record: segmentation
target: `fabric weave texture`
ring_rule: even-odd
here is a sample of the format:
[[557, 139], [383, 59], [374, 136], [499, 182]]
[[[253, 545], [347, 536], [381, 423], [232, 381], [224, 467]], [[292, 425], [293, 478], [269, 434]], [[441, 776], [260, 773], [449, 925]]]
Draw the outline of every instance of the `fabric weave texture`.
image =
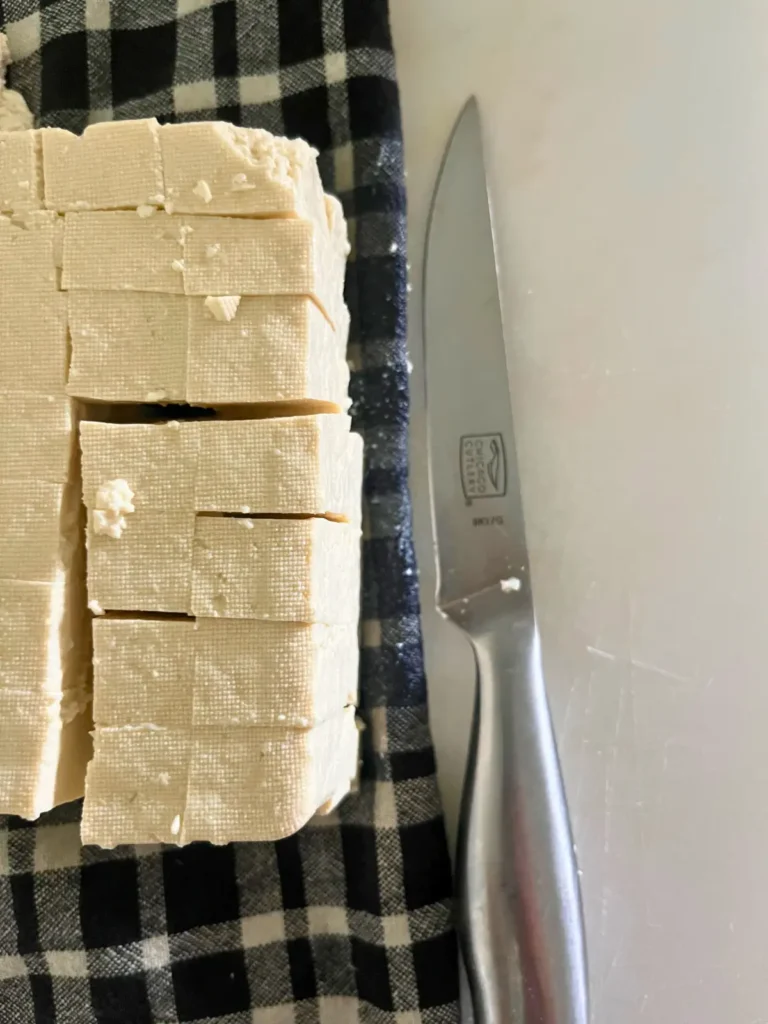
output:
[[364, 724], [361, 787], [337, 812], [279, 843], [100, 849], [79, 845], [80, 802], [59, 808], [33, 823], [0, 817], [0, 1020], [5, 1024], [316, 1024], [454, 1024], [458, 1021], [456, 945], [452, 922], [451, 877], [428, 724], [407, 477], [408, 369], [406, 354], [406, 254], [404, 168], [399, 103], [386, 0], [0, 0], [0, 22], [14, 57], [9, 84], [22, 92], [40, 124], [80, 131], [91, 121], [155, 116], [164, 121], [220, 119], [307, 139], [318, 148], [325, 187], [340, 196], [349, 219], [353, 249], [347, 276], [347, 300], [352, 313], [353, 418], [366, 443], [361, 709]]

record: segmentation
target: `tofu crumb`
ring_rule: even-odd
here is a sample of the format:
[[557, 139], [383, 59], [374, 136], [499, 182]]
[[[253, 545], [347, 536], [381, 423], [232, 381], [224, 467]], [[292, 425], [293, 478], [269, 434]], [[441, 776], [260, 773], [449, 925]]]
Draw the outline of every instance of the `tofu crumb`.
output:
[[156, 403], [161, 402], [166, 399], [168, 393], [164, 390], [163, 389], [147, 392], [145, 400], [150, 403]]
[[156, 207], [148, 204], [142, 204], [137, 207], [137, 213], [140, 218], [148, 218], [152, 216], [156, 213]]
[[196, 195], [204, 202], [207, 204], [211, 202], [213, 198], [213, 194], [209, 185], [206, 181], [200, 179], [194, 187], [192, 191]]
[[170, 774], [167, 772], [161, 772], [158, 777], [159, 781], [162, 785], [166, 785], [166, 786], [170, 784]]
[[503, 593], [510, 593], [520, 591], [523, 582], [517, 577], [512, 577], [500, 581], [500, 586]]
[[176, 259], [171, 262], [171, 267], [174, 271], [182, 273], [185, 269], [185, 264], [183, 260], [179, 259]]
[[181, 822], [180, 815], [176, 815], [171, 823], [170, 827], [170, 831], [173, 836], [178, 835], [180, 831], [181, 826]]
[[95, 599], [91, 599], [88, 603], [88, 608], [94, 615], [99, 616], [103, 616], [105, 613], [105, 611], [101, 604]]
[[119, 539], [127, 525], [125, 515], [136, 511], [132, 501], [134, 493], [125, 479], [116, 479], [105, 483], [99, 486], [96, 493], [95, 506], [92, 515], [92, 523], [94, 531], [97, 535], [104, 535], [114, 539]]
[[221, 249], [220, 243], [215, 243], [206, 245], [206, 258], [212, 258], [219, 254]]
[[233, 320], [236, 315], [241, 299], [239, 295], [232, 296], [209, 296], [205, 299], [204, 306], [215, 319], [222, 322], [229, 322]]

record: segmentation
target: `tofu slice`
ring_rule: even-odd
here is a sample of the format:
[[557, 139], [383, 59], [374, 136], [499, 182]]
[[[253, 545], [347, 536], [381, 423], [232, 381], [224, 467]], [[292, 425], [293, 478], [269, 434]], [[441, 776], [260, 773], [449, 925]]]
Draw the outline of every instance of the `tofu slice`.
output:
[[66, 290], [162, 292], [184, 294], [184, 221], [161, 212], [149, 218], [142, 218], [134, 211], [68, 213], [65, 218], [63, 256], [62, 288]]
[[29, 392], [0, 392], [0, 480], [41, 481], [64, 484], [70, 479], [72, 452], [76, 436], [76, 425], [73, 407], [70, 398]]
[[59, 804], [83, 795], [86, 765], [91, 755], [89, 693], [90, 642], [83, 620], [84, 599], [80, 591], [82, 573], [62, 569], [52, 584], [0, 580], [0, 813], [15, 814], [31, 819]]
[[1, 131], [0, 136], [0, 211], [13, 213], [38, 209], [43, 205], [41, 141], [41, 133], [37, 131]]
[[[66, 379], [68, 351], [67, 330], [67, 296], [58, 290], [58, 268], [61, 262], [61, 223], [55, 215], [39, 211], [12, 217], [0, 216], [0, 277], [4, 284], [0, 292], [0, 382], [2, 387], [51, 394], [63, 394]], [[4, 165], [0, 148], [0, 187]]]
[[362, 438], [350, 432], [351, 421], [345, 416], [325, 414], [260, 420], [206, 420], [134, 425], [84, 421], [80, 428], [84, 500], [88, 508], [95, 509], [98, 489], [111, 480], [125, 480], [133, 493], [136, 511], [143, 509], [275, 515], [326, 515], [359, 523], [362, 479]]
[[224, 122], [200, 122], [165, 126], [159, 129], [168, 206], [175, 213], [300, 217], [320, 222], [323, 214], [323, 192], [316, 161], [317, 153], [304, 141], [277, 137], [261, 129], [240, 128]]
[[207, 312], [202, 298], [189, 298], [189, 338], [186, 392], [187, 401], [194, 404], [211, 405], [294, 402], [329, 402], [339, 411], [345, 410], [349, 381], [349, 371], [346, 359], [346, 338], [340, 339], [315, 304], [307, 296], [242, 296], [235, 318], [230, 321], [220, 321]]
[[344, 262], [334, 250], [326, 225], [299, 218], [255, 220], [229, 217], [197, 217], [186, 217], [186, 224], [192, 229], [185, 238], [184, 271], [184, 291], [189, 295], [209, 296], [256, 295], [308, 295], [315, 301], [333, 325], [334, 313], [342, 299], [344, 279]]
[[242, 297], [232, 321], [219, 320], [205, 307], [205, 298], [153, 293], [71, 291], [68, 296], [72, 357], [67, 392], [77, 398], [116, 402], [186, 402], [199, 405], [306, 403], [329, 403], [337, 412], [345, 408], [350, 373], [346, 360], [346, 337], [339, 338], [312, 300], [302, 296]]
[[350, 432], [351, 421], [345, 416], [322, 414], [259, 420], [223, 420], [190, 424], [199, 436], [195, 508], [199, 512], [240, 512], [245, 514], [322, 515], [360, 523], [363, 449], [361, 436]]
[[94, 718], [98, 726], [107, 727], [153, 723], [161, 727], [187, 729], [191, 726], [266, 726], [306, 729], [332, 717], [346, 706], [357, 703], [358, 653], [356, 626], [200, 619], [196, 621], [141, 618], [105, 618], [94, 621]]
[[62, 567], [71, 564], [77, 547], [82, 541], [80, 489], [77, 484], [65, 484], [31, 480], [0, 480], [0, 579], [53, 583]]
[[359, 742], [353, 707], [349, 707], [311, 729], [199, 726], [186, 729], [152, 725], [96, 727], [94, 759], [89, 766], [81, 830], [82, 842], [110, 848], [121, 843], [175, 843], [181, 845], [198, 840], [222, 844], [234, 841], [263, 841], [280, 839], [300, 829], [323, 805], [350, 786], [357, 770]]
[[149, 293], [71, 291], [68, 297], [72, 358], [67, 389], [70, 395], [84, 399], [117, 402], [182, 402], [187, 400], [187, 358], [189, 323], [188, 299], [180, 295]]
[[42, 147], [45, 187], [45, 204], [48, 209], [57, 211], [134, 209], [146, 205], [161, 205], [164, 200], [164, 187], [158, 122], [154, 119], [99, 123], [88, 126], [80, 137], [62, 129], [50, 128], [42, 130]]
[[126, 525], [118, 538], [99, 531], [94, 522], [94, 511], [89, 511], [88, 544], [88, 598], [93, 608], [106, 611], [139, 611], [188, 614], [191, 604], [191, 587], [195, 517], [192, 511], [142, 511], [125, 516]]
[[356, 623], [359, 617], [360, 561], [360, 532], [358, 527], [315, 518], [301, 520], [204, 517], [197, 517], [195, 526], [191, 604], [192, 614], [203, 617], [222, 617], [230, 619], [261, 619], [287, 622]]

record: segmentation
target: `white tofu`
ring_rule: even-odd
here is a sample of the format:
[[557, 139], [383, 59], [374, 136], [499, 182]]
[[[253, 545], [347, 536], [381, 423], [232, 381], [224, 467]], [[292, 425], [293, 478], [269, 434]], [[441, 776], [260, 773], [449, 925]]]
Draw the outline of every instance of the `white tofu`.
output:
[[125, 480], [130, 487], [137, 512], [145, 510], [164, 511], [194, 511], [198, 437], [195, 424], [182, 422], [159, 424], [114, 424], [86, 420], [79, 425], [82, 456], [83, 499], [89, 510], [97, 507], [97, 490], [111, 480]]
[[87, 126], [81, 137], [57, 128], [43, 129], [42, 143], [45, 185], [45, 206], [54, 211], [135, 209], [143, 205], [161, 205], [164, 200], [164, 187], [158, 123], [155, 119], [99, 123]]
[[191, 611], [195, 616], [334, 624], [354, 624], [359, 618], [360, 560], [360, 532], [358, 527], [315, 518], [299, 519], [248, 519], [203, 516], [196, 519], [194, 540]]
[[83, 795], [86, 764], [91, 753], [88, 680], [90, 659], [90, 638], [81, 617], [84, 604], [80, 592], [80, 572], [62, 570], [52, 584], [0, 580], [0, 813], [33, 818], [59, 804]]
[[343, 291], [343, 264], [334, 252], [327, 231], [311, 221], [297, 218], [256, 220], [242, 218], [190, 216], [186, 220], [192, 231], [186, 236], [184, 260], [184, 289], [187, 295], [209, 296], [222, 295], [307, 295], [312, 297], [331, 322]]
[[221, 322], [205, 312], [203, 299], [189, 298], [189, 339], [186, 392], [187, 402], [200, 404], [241, 404], [310, 401], [332, 403], [339, 411], [345, 407], [349, 378], [345, 354], [330, 324], [311, 300], [302, 296], [247, 296], [242, 298], [235, 316], [230, 322]]
[[133, 492], [136, 509], [299, 515], [327, 515], [359, 523], [362, 479], [362, 438], [350, 432], [349, 417], [325, 414], [274, 419], [187, 421], [179, 423], [129, 425], [84, 421], [81, 425], [83, 491], [86, 507], [96, 508], [96, 492], [106, 481], [125, 480]]
[[336, 715], [347, 705], [357, 703], [358, 661], [359, 655], [356, 626], [223, 620], [103, 619], [94, 621], [94, 719], [99, 726], [139, 725], [149, 723], [174, 729], [192, 726], [263, 726], [307, 728]]
[[[58, 290], [57, 284], [61, 225], [55, 215], [39, 211], [12, 217], [0, 216], [0, 278], [4, 284], [0, 292], [0, 378], [4, 388], [62, 395], [66, 378], [68, 353], [66, 296]], [[0, 152], [0, 173], [3, 166]]]
[[0, 480], [0, 579], [52, 583], [62, 568], [70, 564], [77, 545], [81, 543], [80, 488], [76, 485], [30, 480]]
[[222, 844], [234, 841], [259, 841], [280, 839], [300, 829], [318, 809], [349, 786], [357, 771], [359, 740], [352, 706], [308, 730], [254, 726], [237, 728], [203, 726], [186, 729], [132, 726], [96, 728], [94, 758], [89, 767], [81, 831], [83, 843], [110, 847], [123, 843], [186, 843], [201, 840]]
[[350, 419], [344, 416], [324, 414], [273, 419], [200, 422], [189, 426], [197, 429], [199, 440], [195, 511], [234, 512], [297, 515], [327, 515], [359, 522], [362, 484], [362, 440], [359, 435], [350, 433]]
[[276, 137], [261, 129], [240, 128], [224, 122], [199, 122], [162, 126], [160, 132], [167, 200], [174, 213], [228, 214], [229, 215], [301, 217], [320, 222], [324, 211], [322, 187], [317, 167], [316, 152], [304, 141]]
[[[304, 403], [304, 407], [339, 411], [345, 408], [349, 377], [345, 346], [312, 300], [301, 296], [242, 297], [233, 320], [221, 322], [205, 309], [205, 299], [168, 294], [73, 291], [68, 296], [72, 359], [67, 390], [73, 397], [110, 402], [186, 402], [203, 405]], [[66, 301], [67, 293], [57, 293]]]
[[117, 538], [94, 530], [93, 512], [89, 512], [88, 543], [88, 600], [105, 611], [133, 611], [187, 613], [190, 606], [193, 537], [195, 528], [195, 517], [193, 511], [140, 511], [125, 515], [126, 526]]
[[40, 137], [40, 131], [1, 131], [0, 136], [0, 212], [16, 212], [33, 210], [42, 208], [42, 171]]
[[184, 293], [184, 221], [161, 212], [149, 218], [139, 217], [135, 211], [70, 213], [65, 216], [62, 286], [65, 290], [162, 292]]
[[116, 292], [72, 291], [69, 295], [69, 323], [72, 347], [72, 360], [69, 374], [68, 393], [79, 398], [119, 402], [183, 402], [187, 396], [187, 356], [189, 325], [188, 300], [184, 296], [154, 293], [137, 294]]
[[65, 484], [70, 476], [72, 452], [75, 441], [75, 424], [71, 400], [64, 396], [43, 395], [29, 392], [0, 393], [0, 480], [33, 480]]

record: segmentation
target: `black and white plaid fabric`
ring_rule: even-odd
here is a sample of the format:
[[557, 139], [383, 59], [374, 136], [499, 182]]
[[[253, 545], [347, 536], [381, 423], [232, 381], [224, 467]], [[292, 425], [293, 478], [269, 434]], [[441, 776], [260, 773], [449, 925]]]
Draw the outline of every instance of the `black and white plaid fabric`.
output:
[[0, 1023], [7, 1024], [163, 1024], [197, 1021], [212, 1024], [452, 1024], [457, 1021], [457, 957], [451, 919], [451, 879], [428, 726], [407, 479], [408, 372], [405, 348], [406, 320], [405, 191], [398, 97], [385, 0], [0, 0], [0, 18], [14, 57], [10, 84], [22, 92], [41, 123], [80, 131], [89, 120], [156, 116], [163, 120], [225, 119], [309, 139], [320, 151], [325, 185], [343, 199], [354, 243], [346, 290], [351, 309], [354, 416], [366, 442], [362, 695], [364, 761], [360, 793], [346, 800], [338, 813], [277, 844], [171, 847], [82, 848], [79, 842], [79, 803], [60, 808], [34, 823], [0, 817]]

